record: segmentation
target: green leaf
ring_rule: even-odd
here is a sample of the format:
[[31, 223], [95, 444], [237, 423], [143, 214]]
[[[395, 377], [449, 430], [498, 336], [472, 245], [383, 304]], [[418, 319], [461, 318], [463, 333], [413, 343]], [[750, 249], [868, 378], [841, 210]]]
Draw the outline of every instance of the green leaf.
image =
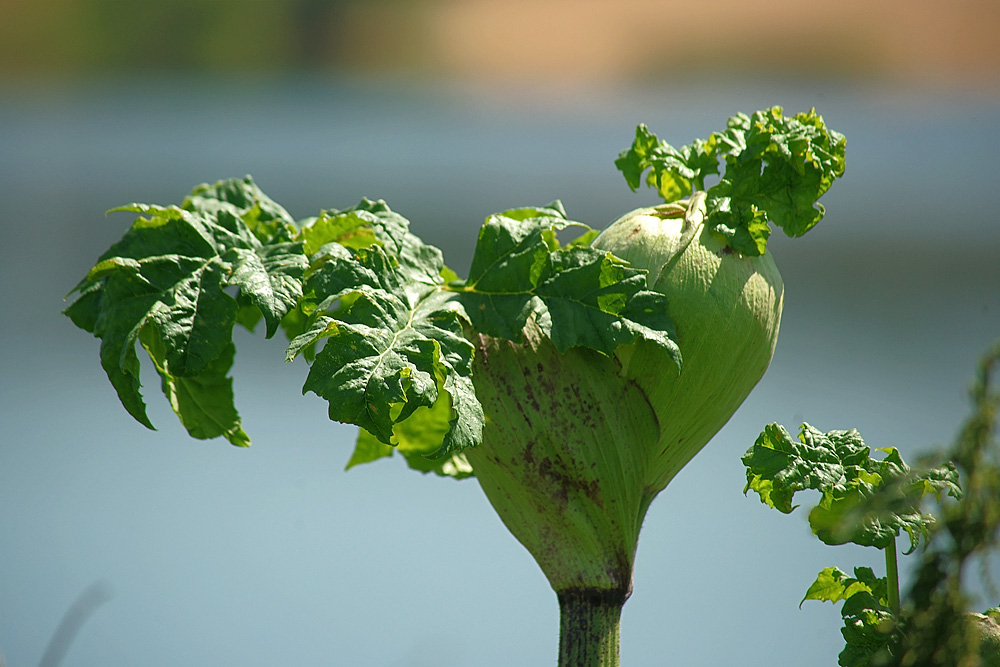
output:
[[521, 221], [537, 218], [555, 218], [568, 221], [567, 215], [561, 201], [556, 200], [543, 207], [521, 207], [507, 210], [497, 214], [514, 220]]
[[102, 364], [126, 409], [140, 422], [151, 428], [139, 390], [139, 365], [134, 346], [142, 329], [151, 328], [163, 339], [166, 359], [175, 375], [197, 375], [206, 369], [222, 352], [231, 339], [231, 331], [236, 312], [236, 301], [223, 291], [228, 275], [228, 268], [220, 259], [213, 244], [207, 239], [202, 221], [189, 214], [176, 216], [172, 212], [148, 221], [141, 219], [88, 275], [87, 301], [96, 307], [92, 333], [102, 339], [101, 354]]
[[608, 253], [587, 246], [572, 244], [562, 247], [555, 234], [568, 225], [577, 225], [555, 216], [517, 219], [498, 214], [488, 218], [481, 230], [467, 281], [459, 287], [459, 298], [477, 332], [516, 341], [521, 340], [521, 332], [529, 318], [534, 318], [545, 335], [562, 351], [574, 346], [588, 347], [609, 355], [619, 346], [643, 337], [667, 350], [680, 367], [680, 355], [666, 307], [666, 296], [645, 290], [645, 273]]
[[622, 172], [630, 188], [634, 191], [641, 185], [643, 171], [650, 170], [646, 179], [648, 185], [656, 189], [668, 204], [691, 194], [695, 190], [704, 188], [704, 180], [707, 176], [718, 173], [718, 159], [714, 143], [698, 140], [678, 150], [657, 138], [643, 123], [636, 128], [636, 134], [632, 147], [620, 153], [615, 165]]
[[208, 439], [223, 436], [232, 444], [245, 447], [251, 444], [249, 438], [242, 428], [241, 420], [234, 406], [232, 380], [227, 375], [232, 365], [236, 348], [231, 342], [223, 351], [203, 372], [193, 376], [177, 376], [171, 373], [162, 339], [154, 335], [147, 329], [141, 337], [143, 345], [150, 355], [161, 378], [162, 388], [173, 409], [190, 435], [199, 439]]
[[767, 223], [772, 222], [782, 228], [789, 237], [802, 236], [823, 218], [824, 208], [816, 202], [844, 172], [846, 139], [842, 135], [826, 128], [822, 118], [813, 110], [790, 117], [783, 116], [781, 106], [746, 115], [732, 117], [719, 142], [726, 147], [720, 150], [726, 161], [726, 169], [719, 183], [708, 190], [706, 204], [710, 225], [726, 236], [734, 250], [749, 255], [762, 254], [769, 233]]
[[822, 497], [809, 516], [811, 529], [821, 541], [833, 545], [849, 542], [884, 549], [903, 531], [908, 534], [911, 552], [934, 524], [934, 517], [919, 510], [920, 501], [929, 493], [959, 495], [957, 474], [950, 464], [927, 470], [911, 471], [894, 448], [885, 449], [887, 456], [882, 460], [871, 459], [870, 450], [856, 430], [823, 432], [803, 423], [798, 439], [792, 438], [785, 428], [772, 423], [764, 429], [753, 446], [742, 459], [747, 468], [747, 484], [744, 492], [755, 490], [764, 503], [784, 513], [792, 512], [794, 493], [808, 489], [819, 491]]
[[301, 243], [290, 242], [251, 248], [232, 248], [223, 255], [223, 259], [231, 266], [231, 273], [227, 284], [240, 288], [240, 294], [261, 312], [267, 325], [267, 338], [272, 337], [286, 314], [296, 305], [302, 291], [301, 280], [307, 266]]
[[220, 212], [234, 214], [263, 242], [272, 242], [290, 239], [297, 229], [292, 218], [284, 208], [271, 199], [259, 189], [250, 176], [240, 179], [230, 179], [211, 184], [203, 184], [194, 189], [184, 203], [183, 209], [202, 212], [210, 216], [217, 217]]
[[856, 469], [860, 463], [866, 460], [870, 451], [856, 431], [835, 431], [825, 434], [804, 423], [798, 439], [793, 439], [783, 426], [771, 423], [764, 429], [751, 449], [741, 458], [747, 469], [747, 485], [744, 491], [756, 490], [762, 502], [784, 513], [790, 513], [794, 508], [791, 503], [795, 493], [805, 489], [835, 492], [847, 490], [846, 468]]
[[895, 657], [898, 661], [900, 636], [896, 631], [896, 622], [890, 610], [872, 593], [863, 590], [855, 593], [846, 600], [841, 611], [845, 626], [841, 630], [846, 646], [838, 657], [838, 664], [842, 667], [872, 667], [896, 664]]
[[853, 578], [835, 566], [821, 570], [816, 580], [810, 587], [799, 606], [807, 600], [829, 601], [835, 603], [852, 597], [855, 593], [864, 592], [871, 594], [883, 606], [888, 606], [887, 581], [885, 577], [877, 577], [872, 569], [867, 567], [858, 567], [854, 569], [855, 574]]
[[383, 458], [390, 457], [397, 451], [402, 454], [410, 468], [426, 473], [432, 472], [440, 476], [448, 476], [460, 479], [473, 476], [473, 471], [464, 454], [460, 452], [445, 457], [435, 456], [450, 427], [451, 411], [448, 392], [440, 391], [434, 406], [418, 408], [407, 420], [394, 425], [393, 430], [396, 446], [386, 445], [364, 429], [360, 428], [355, 449], [346, 469]]
[[378, 243], [372, 225], [377, 222], [376, 218], [364, 211], [351, 210], [346, 212], [326, 212], [302, 228], [300, 235], [305, 243], [305, 255], [311, 256], [320, 251], [323, 246], [329, 243], [336, 243], [350, 249], [363, 248]]
[[925, 496], [932, 495], [940, 499], [943, 493], [956, 498], [961, 498], [957, 469], [950, 462], [931, 469], [912, 470], [903, 462], [895, 448], [887, 448], [888, 456], [881, 463], [892, 467], [889, 474], [882, 473], [881, 485], [870, 491], [860, 486], [850, 492], [820, 504], [810, 512], [809, 521], [814, 533], [827, 544], [840, 544], [849, 541], [860, 545], [886, 548], [892, 545], [894, 538], [902, 532], [907, 534], [910, 544], [905, 554], [914, 551], [923, 539], [928, 539], [936, 523], [934, 515], [920, 511], [920, 503]]
[[[480, 443], [485, 419], [472, 381], [473, 346], [466, 337], [473, 323], [492, 335], [517, 339], [529, 318], [535, 319], [560, 350], [582, 345], [609, 354], [619, 345], [642, 337], [667, 349], [679, 366], [680, 358], [662, 295], [645, 290], [645, 275], [609, 254], [588, 247], [595, 231], [566, 219], [561, 203], [513, 209], [486, 222], [473, 262], [473, 278], [466, 284], [444, 265], [440, 251], [410, 233], [408, 221], [380, 201], [365, 200], [349, 210], [324, 212], [298, 229], [288, 214], [246, 178], [197, 187], [180, 208], [133, 204], [117, 209], [141, 214], [122, 240], [105, 253], [72, 293], [77, 298], [65, 311], [72, 321], [101, 339], [101, 361], [123, 405], [139, 421], [152, 429], [141, 393], [136, 343], [142, 343], [161, 377], [163, 391], [190, 434], [200, 438], [222, 436], [241, 446], [249, 443], [234, 405], [229, 371], [233, 358], [232, 328], [237, 322], [251, 330], [264, 319], [269, 338], [281, 327], [290, 338], [286, 359], [303, 355], [311, 364], [304, 388], [328, 399], [330, 418], [359, 425], [364, 431], [350, 465], [386, 456], [385, 446], [397, 446], [412, 468], [460, 477], [472, 474], [460, 451]], [[583, 233], [564, 246], [556, 234], [566, 229]]]
[[[358, 207], [317, 220], [303, 231], [307, 250], [314, 250], [303, 293], [309, 320], [288, 345], [288, 361], [319, 347], [304, 388], [328, 399], [330, 418], [359, 425], [363, 430], [349, 466], [386, 457], [396, 446], [413, 468], [456, 476], [469, 475], [468, 464], [449, 456], [481, 441], [484, 418], [471, 377], [472, 345], [465, 338], [464, 327], [469, 323], [478, 332], [517, 341], [529, 316], [544, 324], [546, 333], [560, 349], [583, 345], [609, 353], [619, 344], [644, 336], [677, 352], [662, 296], [645, 290], [645, 275], [610, 255], [574, 242], [563, 247], [556, 234], [567, 227], [590, 229], [567, 221], [558, 201], [545, 207], [527, 207], [492, 216], [484, 224], [473, 260], [470, 279], [463, 283], [445, 268], [439, 250], [426, 245], [408, 231], [408, 222], [381, 202], [363, 201]], [[375, 238], [366, 247], [348, 247], [341, 240]]]
[[837, 567], [829, 567], [821, 571], [814, 582], [809, 588], [800, 603], [800, 607], [807, 600], [827, 601], [836, 603], [849, 597], [855, 593], [861, 591], [871, 592], [871, 587], [859, 579], [851, 577]]
[[[262, 194], [248, 178], [198, 187], [181, 208], [133, 204], [115, 210], [141, 214], [121, 240], [104, 253], [76, 289], [79, 298], [64, 311], [76, 324], [101, 339], [101, 363], [126, 410], [141, 423], [152, 429], [140, 391], [140, 366], [135, 346], [140, 339], [161, 372], [167, 374], [162, 388], [195, 437], [210, 437], [205, 423], [218, 417], [228, 425], [213, 429], [236, 444], [246, 444], [232, 405], [232, 392], [222, 368], [231, 354], [233, 325], [237, 320], [251, 327], [255, 318], [245, 310], [251, 305], [262, 313], [270, 336], [301, 293], [301, 278], [307, 265], [299, 243], [291, 240], [287, 213]], [[214, 406], [198, 418], [193, 405]], [[238, 300], [225, 290], [238, 287]]]
[[388, 256], [393, 258], [402, 276], [407, 280], [418, 285], [435, 287], [441, 284], [444, 267], [443, 258], [440, 249], [425, 243], [409, 231], [409, 220], [394, 212], [383, 200], [373, 201], [364, 198], [356, 207], [344, 212], [347, 214], [354, 213], [367, 219], [378, 244], [382, 246]]
[[839, 664], [845, 667], [855, 667], [894, 664], [884, 661], [892, 656], [898, 648], [899, 637], [896, 633], [896, 620], [889, 608], [887, 579], [876, 576], [871, 568], [863, 567], [855, 568], [853, 577], [834, 566], [821, 571], [807, 592], [800, 605], [807, 600], [829, 601], [833, 603], [844, 602], [841, 612], [844, 623], [842, 634], [845, 640], [845, 647], [839, 657]]
[[689, 195], [695, 190], [703, 188], [705, 176], [718, 173], [718, 159], [725, 159], [725, 168], [720, 181], [706, 190], [707, 226], [725, 238], [730, 248], [744, 255], [757, 256], [765, 252], [771, 223], [781, 227], [788, 236], [801, 236], [818, 223], [825, 213], [817, 201], [844, 172], [846, 140], [843, 135], [829, 129], [815, 110], [786, 117], [781, 107], [775, 106], [749, 115], [739, 114], [729, 119], [726, 131], [712, 134], [706, 142], [698, 140], [678, 150], [659, 140], [642, 125], [638, 127], [633, 147], [621, 154], [616, 164], [633, 190], [638, 187], [643, 172], [649, 168], [647, 183], [656, 188], [668, 203]]
[[282, 319], [296, 304], [301, 295], [303, 275], [308, 265], [302, 242], [293, 240], [296, 228], [289, 214], [257, 188], [249, 176], [241, 180], [222, 181], [212, 186], [200, 185], [185, 201], [183, 208], [203, 215], [214, 223], [208, 228], [215, 238], [223, 260], [229, 264], [231, 273], [227, 285], [239, 287], [241, 300], [257, 307], [266, 322], [267, 338], [274, 336]]
[[[448, 428], [434, 444], [421, 448], [420, 455], [431, 453], [441, 457], [481, 442], [484, 418], [471, 380], [472, 345], [464, 338], [462, 308], [443, 287], [444, 267], [439, 250], [426, 245], [407, 231], [408, 223], [381, 202], [364, 201], [354, 214], [365, 221], [378, 243], [353, 250], [335, 241], [325, 241], [314, 259], [315, 268], [307, 280], [308, 297], [318, 301], [309, 329], [291, 341], [286, 356], [289, 360], [323, 340], [323, 348], [316, 355], [303, 389], [328, 399], [330, 419], [357, 424], [384, 445], [399, 445], [400, 425], [415, 417], [421, 421], [418, 410], [436, 405], [442, 393], [447, 397]], [[385, 451], [366, 445], [358, 460], [367, 460]]]

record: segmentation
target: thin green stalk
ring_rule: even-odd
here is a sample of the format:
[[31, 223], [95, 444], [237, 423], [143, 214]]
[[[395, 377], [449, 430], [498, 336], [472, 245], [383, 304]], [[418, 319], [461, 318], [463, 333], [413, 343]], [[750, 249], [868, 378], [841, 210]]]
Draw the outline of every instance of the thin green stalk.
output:
[[619, 667], [620, 623], [621, 611], [627, 596], [611, 591], [566, 591], [559, 594], [560, 620], [559, 667]]
[[894, 536], [890, 543], [885, 549], [887, 584], [890, 610], [894, 616], [898, 618], [901, 606], [896, 544]]

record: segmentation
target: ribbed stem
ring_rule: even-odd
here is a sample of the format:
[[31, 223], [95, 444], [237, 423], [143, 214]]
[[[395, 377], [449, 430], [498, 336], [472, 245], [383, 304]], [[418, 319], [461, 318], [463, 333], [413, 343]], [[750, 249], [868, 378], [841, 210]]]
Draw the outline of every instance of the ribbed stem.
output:
[[611, 591], [566, 591], [559, 593], [560, 619], [559, 667], [619, 667], [620, 617], [627, 594]]

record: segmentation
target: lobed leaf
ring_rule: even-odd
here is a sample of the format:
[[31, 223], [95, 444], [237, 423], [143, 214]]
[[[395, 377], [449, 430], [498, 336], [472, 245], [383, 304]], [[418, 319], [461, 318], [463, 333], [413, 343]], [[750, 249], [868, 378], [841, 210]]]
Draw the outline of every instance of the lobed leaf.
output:
[[820, 572], [800, 603], [800, 607], [807, 600], [829, 601], [835, 603], [852, 597], [855, 593], [864, 592], [872, 595], [883, 606], [888, 606], [887, 580], [876, 576], [871, 568], [865, 567], [855, 568], [855, 576], [852, 577], [836, 567], [829, 567]]
[[808, 590], [799, 606], [807, 600], [829, 601], [835, 604], [844, 601], [841, 610], [844, 626], [841, 631], [845, 641], [845, 649], [840, 653], [838, 664], [844, 667], [857, 667], [888, 663], [879, 661], [892, 655], [897, 648], [899, 638], [894, 632], [897, 624], [889, 607], [888, 582], [885, 577], [877, 577], [872, 569], [867, 567], [855, 567], [853, 577], [835, 567], [823, 569]]
[[762, 502], [784, 513], [792, 512], [794, 493], [809, 489], [819, 491], [822, 498], [809, 514], [810, 527], [821, 541], [833, 545], [849, 542], [886, 549], [902, 531], [909, 535], [911, 552], [934, 525], [934, 516], [920, 511], [919, 506], [925, 495], [946, 493], [956, 497], [960, 494], [957, 473], [950, 464], [926, 470], [912, 471], [902, 460], [895, 448], [883, 450], [888, 455], [879, 461], [870, 457], [871, 451], [856, 430], [823, 432], [803, 423], [798, 439], [793, 438], [780, 424], [768, 425], [742, 459], [747, 468], [747, 484], [744, 491], [756, 490]]
[[[383, 445], [399, 445], [400, 425], [446, 398], [448, 428], [442, 433], [426, 432], [420, 454], [443, 456], [480, 443], [484, 418], [471, 381], [472, 345], [464, 338], [462, 309], [443, 288], [444, 265], [439, 252], [408, 232], [406, 221], [383, 204], [364, 201], [360, 208], [342, 214], [365, 220], [377, 244], [352, 250], [338, 241], [325, 239], [305, 288], [311, 298], [318, 302], [308, 330], [291, 340], [286, 357], [289, 361], [322, 340], [323, 348], [316, 355], [303, 389], [328, 399], [330, 419], [356, 424]], [[359, 439], [362, 460], [369, 460], [381, 450], [366, 442], [365, 436]], [[416, 447], [407, 447], [408, 453], [416, 453]]]
[[678, 366], [682, 363], [672, 324], [667, 314], [665, 296], [645, 290], [645, 273], [608, 253], [580, 244], [561, 245], [556, 237], [557, 232], [573, 224], [558, 216], [514, 218], [499, 214], [489, 217], [481, 230], [467, 281], [460, 286], [458, 296], [474, 328], [481, 333], [516, 341], [529, 318], [533, 318], [561, 352], [573, 346], [588, 347], [609, 355], [620, 345], [644, 338], [668, 350]]
[[448, 476], [459, 479], [474, 475], [471, 467], [462, 451], [445, 457], [435, 456], [450, 427], [451, 411], [448, 393], [441, 391], [435, 404], [429, 407], [420, 407], [405, 421], [395, 424], [393, 430], [395, 446], [386, 445], [364, 429], [360, 429], [354, 452], [347, 465], [347, 469], [382, 458], [390, 457], [396, 452], [402, 455], [410, 468], [425, 473], [432, 472], [440, 476]]
[[868, 458], [869, 450], [856, 430], [836, 431], [825, 434], [807, 424], [803, 424], [798, 439], [793, 439], [783, 426], [776, 424], [767, 425], [751, 449], [743, 456], [742, 461], [747, 467], [747, 485], [744, 491], [757, 490], [762, 502], [784, 513], [790, 513], [794, 508], [791, 503], [795, 493], [805, 488], [834, 493], [847, 491], [849, 481], [847, 475], [849, 470], [854, 470]]
[[305, 255], [313, 256], [329, 243], [336, 243], [347, 248], [356, 249], [367, 247], [378, 242], [371, 226], [374, 221], [372, 216], [368, 216], [362, 211], [351, 211], [346, 213], [334, 212], [325, 212], [317, 218], [308, 222], [301, 231], [301, 237], [305, 243]]
[[[268, 336], [273, 335], [282, 317], [297, 301], [306, 264], [300, 244], [291, 239], [288, 214], [264, 196], [249, 178], [198, 187], [180, 208], [133, 204], [115, 210], [142, 214], [122, 239], [103, 254], [74, 291], [79, 298], [65, 310], [76, 324], [101, 339], [101, 362], [124, 407], [139, 422], [152, 429], [140, 391], [140, 366], [135, 346], [140, 340], [161, 374], [163, 391], [193, 437], [225, 436], [236, 445], [249, 444], [232, 401], [231, 383], [225, 378], [232, 361], [232, 329], [237, 320], [249, 323], [253, 318], [241, 313], [240, 303], [256, 308], [267, 322]], [[225, 291], [229, 287], [238, 287], [238, 300]]]
[[882, 665], [893, 664], [893, 657], [898, 655], [900, 638], [896, 631], [896, 623], [891, 611], [885, 606], [884, 602], [868, 591], [859, 591], [850, 596], [844, 603], [841, 612], [844, 623], [841, 633], [845, 641], [845, 647], [838, 656], [838, 664], [842, 667], [870, 667], [874, 665]]
[[800, 606], [807, 600], [828, 601], [834, 603], [841, 601], [860, 591], [871, 592], [871, 587], [859, 579], [851, 577], [837, 567], [829, 567], [821, 571], [800, 602]]
[[718, 174], [718, 157], [716, 153], [716, 144], [711, 137], [708, 143], [698, 140], [678, 150], [657, 138], [643, 123], [636, 128], [636, 135], [631, 148], [621, 152], [615, 162], [616, 166], [623, 174], [630, 188], [634, 191], [641, 185], [643, 173], [649, 168], [646, 180], [647, 184], [656, 189], [667, 203], [681, 199], [704, 187], [704, 180], [708, 175]]
[[216, 216], [221, 212], [235, 213], [247, 227], [261, 242], [268, 243], [291, 240], [297, 230], [294, 220], [288, 212], [259, 189], [250, 176], [240, 179], [232, 179], [220, 181], [214, 184], [203, 184], [194, 189], [186, 199], [183, 208], [204, 213], [210, 216]]

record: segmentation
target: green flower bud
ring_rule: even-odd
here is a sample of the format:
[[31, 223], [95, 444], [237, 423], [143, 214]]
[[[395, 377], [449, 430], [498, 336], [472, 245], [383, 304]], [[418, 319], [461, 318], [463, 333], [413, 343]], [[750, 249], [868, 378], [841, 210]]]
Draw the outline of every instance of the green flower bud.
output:
[[683, 360], [683, 369], [679, 372], [664, 352], [645, 341], [619, 348], [616, 354], [625, 375], [642, 389], [655, 410], [662, 431], [657, 447], [651, 451], [650, 476], [645, 483], [659, 492], [725, 424], [766, 372], [776, 345], [783, 302], [783, 281], [769, 252], [757, 257], [741, 257], [705, 226], [704, 193], [697, 193], [689, 201], [636, 210], [617, 220], [593, 241], [593, 246], [604, 249], [647, 271], [648, 287], [666, 295]]
[[681, 372], [666, 352], [646, 341], [620, 347], [612, 358], [587, 349], [572, 348], [561, 355], [530, 320], [523, 345], [478, 335], [474, 371], [478, 396], [487, 417], [481, 446], [466, 451], [480, 485], [508, 528], [532, 554], [560, 596], [580, 594], [624, 601], [631, 589], [632, 568], [641, 524], [652, 499], [729, 419], [765, 372], [775, 347], [784, 286], [769, 254], [748, 259], [737, 255], [704, 227], [704, 195], [696, 195], [689, 201], [634, 211], [619, 219], [592, 242], [648, 272], [648, 287], [667, 295], [683, 360]]

